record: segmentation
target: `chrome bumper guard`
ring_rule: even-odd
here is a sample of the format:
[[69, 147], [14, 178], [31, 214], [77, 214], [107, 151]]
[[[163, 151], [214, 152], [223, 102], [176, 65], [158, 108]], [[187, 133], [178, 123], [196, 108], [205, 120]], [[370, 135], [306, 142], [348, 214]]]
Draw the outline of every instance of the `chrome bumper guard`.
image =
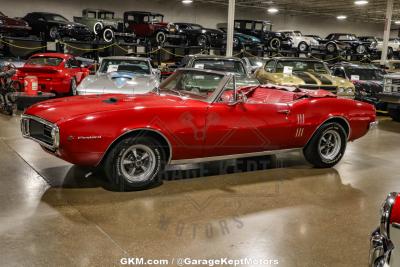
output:
[[372, 267], [389, 266], [389, 259], [391, 251], [394, 249], [393, 243], [384, 235], [382, 234], [381, 233], [379, 228], [372, 233], [370, 240], [369, 262], [369, 266]]

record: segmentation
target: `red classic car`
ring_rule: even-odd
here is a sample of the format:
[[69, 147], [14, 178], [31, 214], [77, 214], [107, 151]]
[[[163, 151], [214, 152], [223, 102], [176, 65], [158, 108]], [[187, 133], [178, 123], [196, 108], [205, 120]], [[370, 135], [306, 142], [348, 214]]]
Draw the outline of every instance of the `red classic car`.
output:
[[364, 136], [375, 122], [376, 117], [374, 107], [369, 104], [347, 99], [340, 99], [327, 91], [319, 90], [304, 90], [288, 87], [277, 87], [270, 85], [236, 88], [236, 77], [232, 74], [196, 69], [179, 69], [159, 86], [159, 90], [143, 95], [122, 95], [78, 96], [43, 102], [29, 108], [25, 113], [21, 121], [21, 128], [24, 137], [32, 139], [38, 143], [47, 151], [60, 158], [77, 165], [96, 166], [103, 168], [111, 182], [121, 190], [145, 188], [157, 181], [166, 164], [181, 164], [191, 162], [220, 160], [235, 157], [246, 157], [276, 153], [280, 151], [303, 150], [305, 157], [312, 165], [322, 168], [332, 167], [340, 161], [345, 151], [347, 142]]
[[400, 245], [400, 193], [393, 192], [388, 195], [382, 207], [380, 216], [379, 227], [371, 234], [370, 245], [369, 266], [374, 267], [397, 266], [400, 259], [400, 253], [399, 249], [395, 249]]
[[19, 82], [21, 90], [24, 86], [24, 79], [28, 76], [33, 76], [37, 77], [39, 86], [38, 90], [44, 92], [52, 92], [58, 95], [75, 95], [77, 86], [85, 77], [89, 75], [90, 70], [81, 66], [81, 63], [74, 57], [72, 55], [56, 53], [44, 53], [40, 54], [35, 54], [28, 59], [22, 68], [19, 68], [12, 80]]
[[26, 21], [24, 21], [20, 19], [12, 18], [8, 17], [1, 12], [0, 13], [0, 34], [2, 35], [15, 36], [28, 36], [31, 29]]
[[184, 43], [186, 40], [186, 36], [178, 32], [178, 27], [171, 23], [164, 22], [164, 15], [157, 13], [148, 12], [144, 11], [129, 11], [124, 13], [124, 23], [129, 31], [135, 33], [137, 37], [142, 38], [149, 39], [159, 44], [169, 43], [177, 45]]

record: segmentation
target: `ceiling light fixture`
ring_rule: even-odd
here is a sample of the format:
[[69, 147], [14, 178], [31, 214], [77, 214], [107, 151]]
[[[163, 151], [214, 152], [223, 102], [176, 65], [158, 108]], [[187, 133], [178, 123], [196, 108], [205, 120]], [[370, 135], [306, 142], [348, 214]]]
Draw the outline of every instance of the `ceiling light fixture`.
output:
[[400, 25], [400, 20], [397, 20], [393, 22], [397, 25]]
[[358, 0], [354, 2], [355, 5], [359, 5], [360, 6], [365, 5], [369, 3], [369, 1], [363, 0]]
[[268, 13], [272, 13], [273, 14], [278, 12], [279, 10], [276, 8], [270, 8], [266, 11], [268, 11]]
[[347, 19], [347, 16], [343, 15], [340, 15], [338, 16], [337, 17], [338, 20], [343, 20]]
[[189, 4], [193, 3], [193, 0], [182, 0], [182, 3], [185, 4]]

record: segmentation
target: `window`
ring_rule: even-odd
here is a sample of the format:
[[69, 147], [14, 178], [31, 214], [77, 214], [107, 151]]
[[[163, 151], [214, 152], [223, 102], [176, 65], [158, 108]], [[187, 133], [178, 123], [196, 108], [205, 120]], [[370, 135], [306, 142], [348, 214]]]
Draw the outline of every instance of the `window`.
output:
[[317, 61], [310, 61], [290, 60], [282, 60], [284, 61], [279, 61], [276, 66], [276, 70], [275, 72], [279, 73], [283, 73], [286, 66], [287, 67], [292, 67], [294, 73], [295, 72], [314, 72], [320, 74], [330, 74], [330, 73], [328, 69], [325, 64], [325, 63]]
[[264, 30], [263, 29], [263, 24], [261, 23], [255, 23], [255, 30], [260, 31]]
[[233, 73], [241, 75], [245, 75], [247, 73], [246, 72], [241, 61], [236, 60], [232, 60], [216, 59], [218, 60], [210, 59], [198, 59], [194, 61], [193, 67], [199, 69], [212, 70], [226, 72]]
[[34, 65], [51, 66], [58, 66], [63, 60], [62, 58], [54, 57], [32, 57], [25, 63], [28, 65]]
[[240, 29], [241, 27], [241, 23], [239, 22], [235, 22], [235, 26], [233, 26], [237, 29]]
[[66, 67], [69, 68], [80, 68], [80, 66], [79, 62], [75, 59], [72, 58], [68, 60], [66, 64]]
[[248, 30], [252, 30], [253, 28], [253, 24], [251, 22], [247, 22], [245, 25], [245, 29]]
[[102, 12], [100, 13], [99, 14], [99, 18], [102, 19], [110, 19], [108, 20], [114, 19], [114, 13], [110, 12]]
[[275, 67], [275, 61], [273, 60], [271, 60], [267, 62], [265, 66], [265, 71], [269, 72], [273, 72]]
[[340, 68], [335, 68], [333, 71], [333, 76], [341, 77], [342, 78], [346, 78], [345, 75], [344, 71]]
[[138, 74], [150, 74], [151, 72], [151, 67], [147, 61], [139, 60], [134, 60], [112, 59], [104, 59], [101, 64], [100, 71], [101, 73], [120, 72], [130, 72]]
[[96, 12], [87, 12], [87, 15], [85, 15], [89, 18], [96, 19]]

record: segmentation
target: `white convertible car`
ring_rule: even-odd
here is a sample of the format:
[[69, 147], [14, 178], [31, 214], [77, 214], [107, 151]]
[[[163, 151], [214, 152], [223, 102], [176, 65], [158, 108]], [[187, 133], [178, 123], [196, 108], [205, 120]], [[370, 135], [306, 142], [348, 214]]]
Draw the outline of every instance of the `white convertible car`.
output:
[[137, 57], [106, 57], [101, 59], [99, 68], [95, 75], [91, 75], [85, 78], [80, 84], [77, 89], [77, 94], [81, 95], [106, 94], [110, 93], [127, 94], [144, 94], [157, 88], [160, 82], [160, 71], [152, 68], [150, 59]]
[[311, 50], [312, 49], [318, 49], [319, 47], [319, 43], [316, 39], [312, 37], [304, 36], [300, 31], [290, 30], [285, 30], [283, 31], [279, 31], [279, 32], [284, 34], [292, 39], [292, 48], [296, 49], [300, 52], [306, 52]]

